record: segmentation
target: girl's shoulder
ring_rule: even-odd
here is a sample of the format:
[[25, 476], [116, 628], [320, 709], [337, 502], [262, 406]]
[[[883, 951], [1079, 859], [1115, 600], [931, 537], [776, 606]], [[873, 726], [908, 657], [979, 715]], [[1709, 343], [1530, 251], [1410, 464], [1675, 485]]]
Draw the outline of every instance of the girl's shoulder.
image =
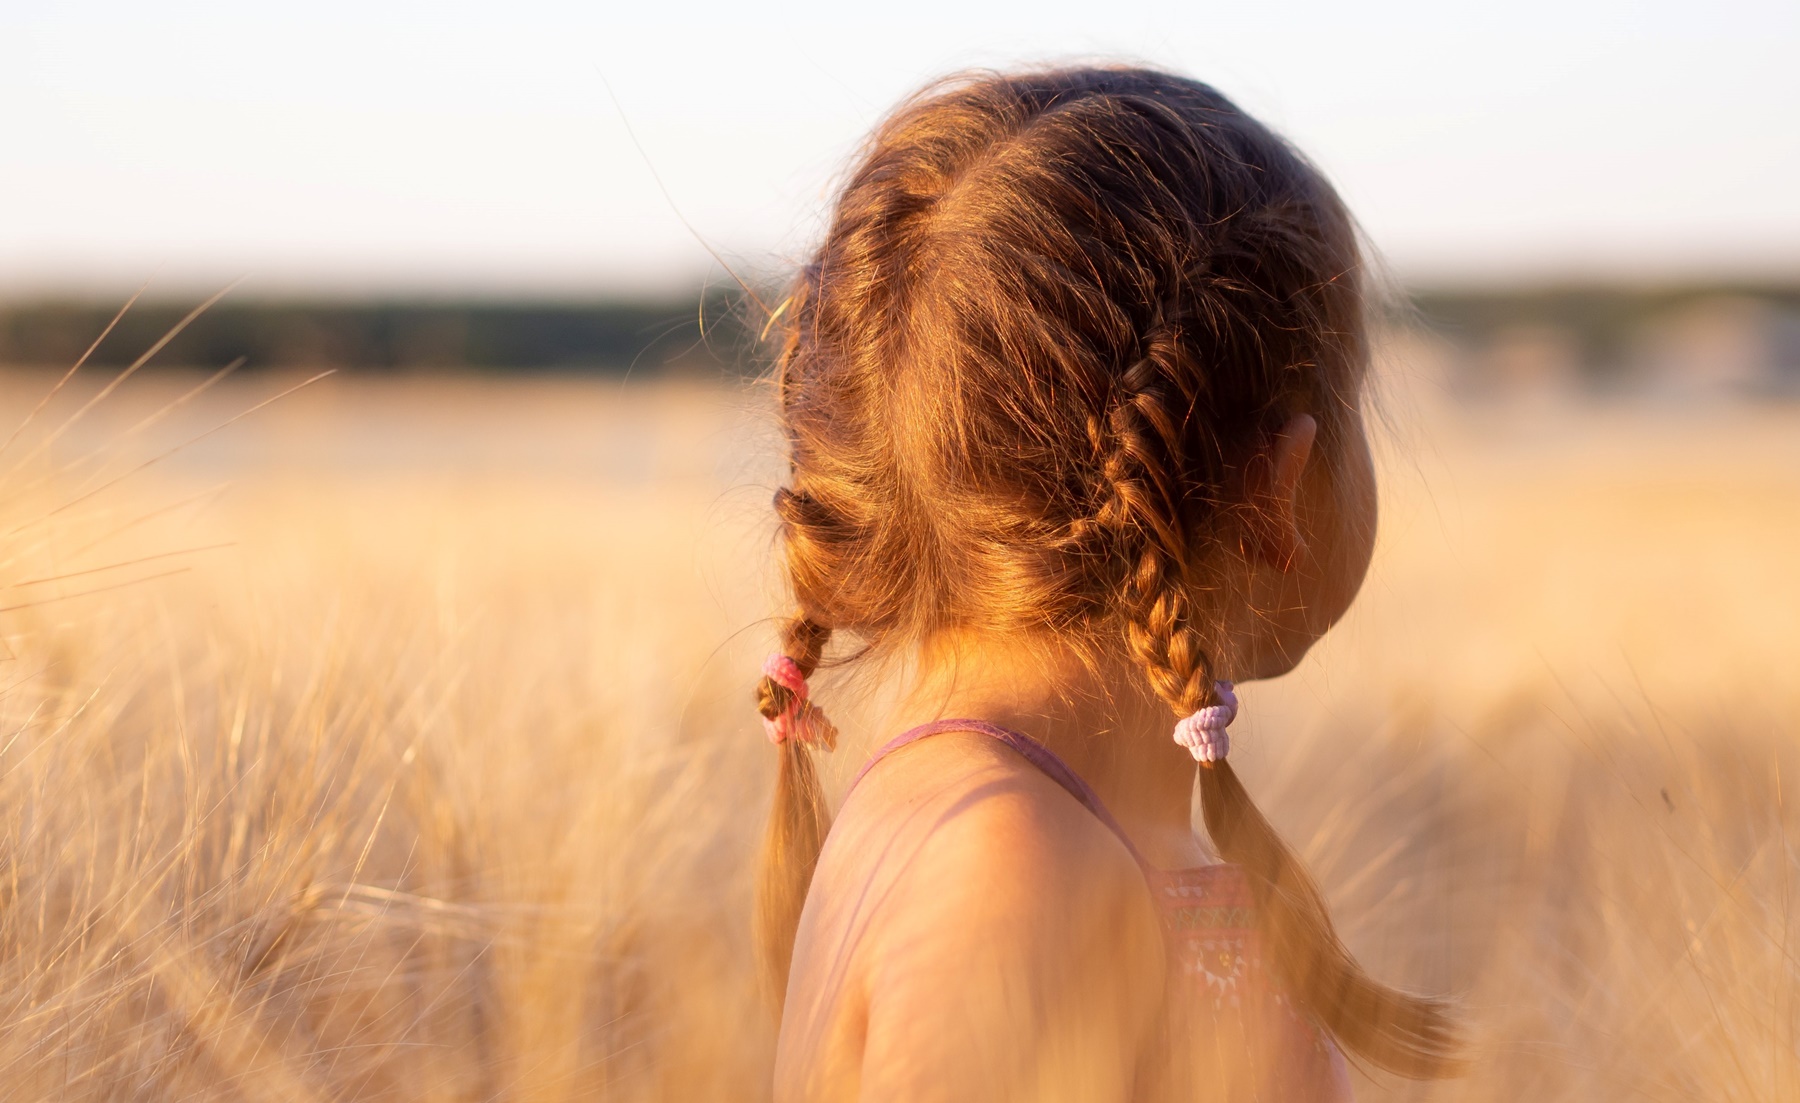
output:
[[[905, 1095], [908, 1076], [970, 1075], [970, 1099], [1014, 1092], [1019, 1083], [984, 1083], [983, 1078], [1006, 1064], [1028, 1079], [1052, 1075], [1086, 1084], [1129, 1083], [1128, 1069], [1161, 1003], [1164, 963], [1158, 915], [1134, 856], [1118, 838], [1072, 795], [1009, 748], [979, 734], [949, 732], [897, 750], [863, 778], [847, 801], [824, 848], [800, 930], [789, 991], [790, 1014], [835, 1007], [852, 994], [864, 1035], [862, 1073]], [[1021, 1012], [1039, 1020], [1021, 1031]]]
[[990, 913], [1071, 904], [1064, 896], [1075, 890], [1083, 906], [1138, 905], [1151, 909], [1144, 876], [1133, 854], [1112, 830], [1062, 786], [1007, 745], [973, 732], [946, 732], [902, 747], [882, 759], [859, 783], [842, 808], [820, 861], [823, 872], [829, 864], [900, 887], [930, 887], [924, 900], [893, 900], [931, 911], [957, 902], [953, 888], [967, 884], [981, 907], [964, 921]]

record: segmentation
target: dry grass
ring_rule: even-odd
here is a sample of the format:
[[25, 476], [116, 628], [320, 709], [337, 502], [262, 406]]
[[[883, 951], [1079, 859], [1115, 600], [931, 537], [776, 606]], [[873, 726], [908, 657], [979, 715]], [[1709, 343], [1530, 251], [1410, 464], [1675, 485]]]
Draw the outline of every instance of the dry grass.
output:
[[[760, 1099], [772, 1033], [752, 989], [743, 912], [769, 765], [744, 700], [763, 643], [766, 455], [746, 395], [684, 387], [327, 381], [59, 513], [51, 510], [281, 386], [267, 379], [223, 384], [148, 427], [138, 422], [192, 382], [160, 375], [124, 387], [39, 456], [35, 428], [0, 455], [7, 486], [0, 579], [0, 950], [0, 1077], [12, 1099]], [[1799, 777], [1800, 411], [1466, 411], [1408, 408], [1385, 466], [1387, 520], [1375, 577], [1354, 615], [1292, 679], [1250, 688], [1242, 755], [1248, 781], [1311, 856], [1357, 949], [1384, 976], [1464, 993], [1480, 1047], [1474, 1075], [1442, 1086], [1365, 1083], [1365, 1098], [1771, 1100], [1799, 1094], [1789, 778]], [[0, 390], [22, 412], [48, 381], [14, 376]], [[83, 398], [65, 394], [39, 424], [55, 427]]]

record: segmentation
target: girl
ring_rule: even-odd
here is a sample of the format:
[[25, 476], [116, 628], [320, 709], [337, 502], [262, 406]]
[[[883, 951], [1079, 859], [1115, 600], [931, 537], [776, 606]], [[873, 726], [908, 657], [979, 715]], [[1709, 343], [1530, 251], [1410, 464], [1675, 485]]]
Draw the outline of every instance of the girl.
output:
[[[1082, 68], [961, 80], [909, 101], [873, 135], [784, 310], [777, 386], [792, 468], [775, 501], [796, 608], [759, 689], [759, 706], [781, 761], [761, 891], [759, 936], [775, 992], [786, 992], [775, 1072], [778, 1100], [1317, 1100], [1349, 1097], [1342, 1047], [1374, 1064], [1409, 1075], [1439, 1075], [1453, 1063], [1450, 1022], [1439, 1003], [1387, 989], [1364, 973], [1337, 938], [1320, 894], [1235, 778], [1228, 757], [1234, 681], [1284, 674], [1347, 608], [1369, 563], [1375, 520], [1373, 474], [1358, 405], [1367, 352], [1353, 221], [1318, 170], [1209, 86], [1150, 70]], [[906, 657], [905, 715], [920, 722], [865, 763], [830, 825], [810, 754], [836, 740], [805, 682], [840, 640], [851, 658]], [[1190, 829], [1196, 761], [1203, 816], [1217, 862]]]

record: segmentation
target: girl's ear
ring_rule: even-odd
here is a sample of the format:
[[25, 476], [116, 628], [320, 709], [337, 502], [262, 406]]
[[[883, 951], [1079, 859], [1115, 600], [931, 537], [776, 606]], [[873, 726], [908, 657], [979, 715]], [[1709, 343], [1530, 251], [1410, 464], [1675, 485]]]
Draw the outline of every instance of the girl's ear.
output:
[[1254, 560], [1265, 563], [1285, 573], [1292, 570], [1306, 544], [1297, 519], [1299, 484], [1310, 458], [1319, 426], [1310, 414], [1299, 413], [1291, 416], [1252, 459], [1246, 474], [1246, 536], [1243, 552]]

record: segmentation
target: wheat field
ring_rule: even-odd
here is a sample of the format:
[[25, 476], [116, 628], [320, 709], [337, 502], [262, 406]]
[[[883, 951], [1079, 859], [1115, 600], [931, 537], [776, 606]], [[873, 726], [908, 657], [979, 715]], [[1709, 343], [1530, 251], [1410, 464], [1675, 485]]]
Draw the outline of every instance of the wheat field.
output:
[[[749, 872], [773, 767], [747, 697], [780, 597], [771, 581], [766, 503], [779, 468], [757, 387], [577, 380], [322, 379], [178, 450], [173, 449], [302, 380], [256, 376], [218, 382], [174, 370], [142, 373], [107, 393], [111, 372], [80, 373], [1, 452], [0, 691], [0, 1081], [14, 1100], [756, 1100], [764, 1097], [773, 1034], [749, 966]], [[1800, 777], [1800, 409], [1700, 403], [1445, 405], [1415, 382], [1383, 400], [1383, 531], [1370, 581], [1353, 613], [1290, 678], [1247, 688], [1238, 754], [1248, 785], [1314, 865], [1354, 949], [1384, 979], [1458, 995], [1475, 1041], [1471, 1075], [1431, 1086], [1364, 1078], [1362, 1099], [1800, 1099], [1795, 833], [1785, 788]], [[884, 723], [867, 686], [820, 687], [848, 732], [829, 772], [840, 786]], [[56, 377], [23, 371], [0, 377], [1, 434], [30, 414]]]

